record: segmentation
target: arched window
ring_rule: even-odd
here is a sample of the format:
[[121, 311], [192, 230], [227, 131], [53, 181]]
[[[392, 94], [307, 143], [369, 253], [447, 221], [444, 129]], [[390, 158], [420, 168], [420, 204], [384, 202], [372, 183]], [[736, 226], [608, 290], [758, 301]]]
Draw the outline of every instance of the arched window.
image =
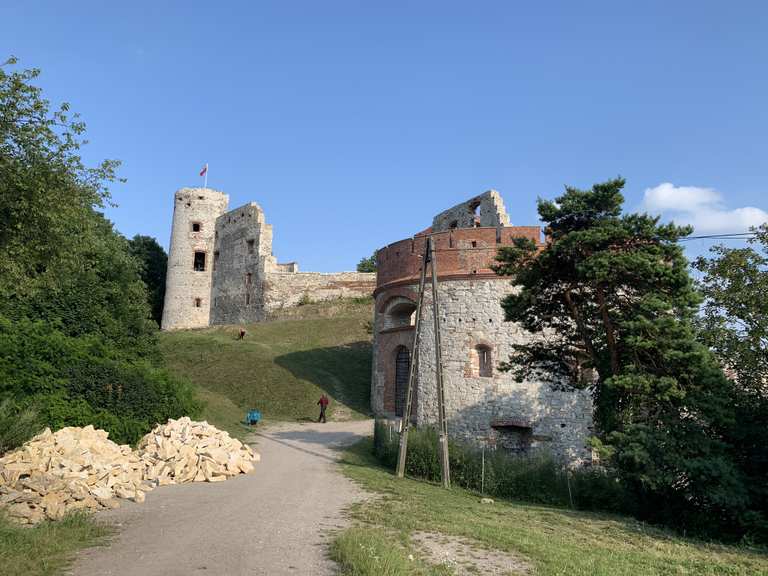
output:
[[410, 369], [410, 362], [411, 362], [409, 350], [406, 346], [401, 345], [397, 347], [395, 355], [395, 412], [396, 416], [402, 417], [405, 410], [407, 387]]
[[415, 324], [415, 318], [416, 304], [409, 299], [404, 297], [394, 297], [387, 306], [384, 315], [384, 321], [382, 327], [383, 330], [394, 328], [412, 326]]
[[476, 372], [479, 377], [493, 377], [493, 368], [492, 351], [489, 345], [480, 344], [475, 347], [476, 365]]

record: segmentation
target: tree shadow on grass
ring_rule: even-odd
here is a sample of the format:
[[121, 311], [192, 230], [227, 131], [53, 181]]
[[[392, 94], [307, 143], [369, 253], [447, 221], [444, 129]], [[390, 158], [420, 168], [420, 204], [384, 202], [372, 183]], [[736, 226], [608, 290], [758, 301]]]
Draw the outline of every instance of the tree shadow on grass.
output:
[[292, 352], [277, 357], [273, 360], [277, 365], [289, 371], [296, 377], [311, 382], [320, 388], [333, 399], [355, 411], [364, 414], [370, 414], [370, 387], [372, 346], [370, 342], [360, 341], [345, 345]]

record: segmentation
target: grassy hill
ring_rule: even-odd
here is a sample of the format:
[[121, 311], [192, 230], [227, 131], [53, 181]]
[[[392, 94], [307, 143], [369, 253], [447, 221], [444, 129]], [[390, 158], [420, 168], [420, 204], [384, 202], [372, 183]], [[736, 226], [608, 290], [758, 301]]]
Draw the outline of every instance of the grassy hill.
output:
[[206, 402], [204, 417], [217, 426], [233, 433], [242, 432], [240, 422], [248, 409], [259, 409], [267, 420], [297, 420], [316, 419], [319, 410], [316, 402], [323, 391], [330, 397], [329, 416], [334, 419], [351, 419], [367, 417], [370, 404], [371, 346], [367, 325], [372, 317], [372, 301], [365, 299], [306, 305], [285, 311], [272, 321], [246, 326], [248, 336], [242, 341], [236, 340], [239, 327], [232, 326], [166, 333], [161, 334], [161, 349], [170, 369], [187, 378], [198, 388], [200, 397]]

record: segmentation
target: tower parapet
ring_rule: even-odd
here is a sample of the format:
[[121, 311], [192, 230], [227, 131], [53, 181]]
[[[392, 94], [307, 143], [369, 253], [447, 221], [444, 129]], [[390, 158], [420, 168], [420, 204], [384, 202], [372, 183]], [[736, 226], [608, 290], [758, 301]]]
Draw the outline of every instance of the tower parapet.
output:
[[181, 188], [174, 194], [174, 210], [166, 282], [166, 289], [161, 329], [168, 330], [208, 327], [210, 316], [212, 277], [216, 219], [227, 210], [229, 200], [227, 194], [207, 188]]

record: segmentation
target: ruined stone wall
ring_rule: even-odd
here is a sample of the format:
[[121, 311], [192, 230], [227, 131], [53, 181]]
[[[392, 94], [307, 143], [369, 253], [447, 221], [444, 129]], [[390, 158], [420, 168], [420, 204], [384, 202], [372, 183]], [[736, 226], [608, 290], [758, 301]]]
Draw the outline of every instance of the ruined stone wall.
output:
[[264, 298], [264, 308], [266, 313], [284, 308], [295, 306], [307, 302], [315, 302], [357, 297], [368, 297], [372, 295], [376, 284], [376, 273], [343, 272], [339, 273], [287, 272], [273, 270], [267, 272], [265, 277]]
[[[220, 192], [206, 188], [182, 188], [175, 193], [173, 219], [166, 280], [166, 289], [161, 329], [170, 330], [204, 327], [209, 325], [215, 226], [216, 218], [227, 210], [228, 196]], [[205, 255], [205, 265], [203, 270], [195, 270], [195, 252], [200, 252]]]
[[500, 195], [496, 190], [490, 190], [482, 194], [442, 212], [433, 218], [432, 232], [436, 232], [458, 228], [491, 227], [499, 227], [508, 226], [510, 222]]
[[220, 216], [216, 221], [216, 236], [214, 252], [214, 266], [211, 297], [212, 301], [210, 323], [215, 325], [226, 324], [240, 324], [263, 321], [273, 312], [298, 305], [305, 302], [316, 302], [346, 298], [371, 296], [375, 287], [376, 274], [351, 272], [331, 273], [300, 272], [296, 262], [278, 263], [272, 253], [272, 226], [266, 223], [264, 212], [256, 203], [250, 203]]
[[265, 320], [264, 291], [265, 270], [272, 266], [272, 226], [266, 223], [263, 210], [255, 203], [250, 203], [219, 216], [216, 222], [216, 233], [213, 271], [211, 324], [240, 324]]

